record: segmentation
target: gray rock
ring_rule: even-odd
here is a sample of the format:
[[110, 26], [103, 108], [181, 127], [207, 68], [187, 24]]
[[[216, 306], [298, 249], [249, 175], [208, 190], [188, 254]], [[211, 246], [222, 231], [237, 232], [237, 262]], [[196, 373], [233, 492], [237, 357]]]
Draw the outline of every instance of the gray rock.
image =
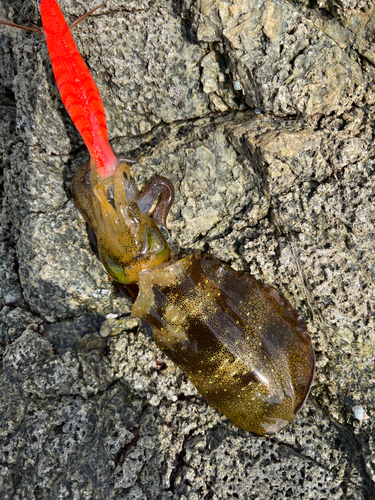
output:
[[[277, 287], [307, 320], [317, 354], [317, 372], [311, 395], [301, 412], [283, 432], [272, 438], [258, 438], [236, 428], [205, 402], [178, 368], [156, 348], [150, 329], [129, 318], [131, 305], [114, 287], [90, 246], [83, 221], [70, 199], [71, 174], [89, 157], [60, 101], [43, 38], [8, 28], [0, 28], [0, 105], [6, 110], [0, 118], [0, 148], [3, 159], [0, 265], [0, 335], [2, 362], [0, 388], [0, 489], [2, 498], [177, 499], [267, 498], [366, 499], [375, 497], [374, 392], [374, 159], [374, 82], [373, 11], [369, 1], [322, 1], [319, 8], [306, 1], [155, 1], [133, 0], [125, 4], [112, 0], [74, 30], [75, 39], [101, 90], [108, 118], [109, 131], [116, 154], [140, 157], [132, 173], [139, 188], [155, 174], [171, 178], [177, 195], [168, 220], [176, 259], [194, 250], [212, 254], [236, 268], [249, 270], [256, 278]], [[38, 8], [18, 0], [7, 10], [0, 4], [1, 15], [39, 22]], [[67, 1], [61, 7], [71, 22], [89, 7]]]
[[[1, 476], [6, 486], [2, 491], [2, 498], [36, 498], [43, 487], [43, 498], [76, 497], [95, 495], [99, 498], [113, 498], [111, 491], [114, 481], [113, 472], [121, 450], [131, 441], [132, 433], [129, 429], [139, 421], [140, 409], [133, 405], [131, 399], [121, 383], [117, 383], [101, 394], [88, 400], [78, 396], [70, 396], [62, 395], [58, 398], [40, 400], [27, 398], [20, 392], [12, 372], [6, 370], [1, 376], [2, 387], [7, 391], [7, 398], [12, 397], [13, 406], [6, 403], [4, 394], [0, 402], [2, 411], [0, 426], [0, 433], [2, 441], [1, 454], [2, 462], [8, 464], [2, 466]], [[20, 477], [17, 483], [11, 480], [16, 477]]]
[[26, 395], [42, 399], [62, 395], [77, 394], [86, 398], [106, 389], [109, 385], [112, 378], [112, 371], [107, 362], [102, 362], [98, 350], [80, 353], [74, 357], [69, 351], [60, 356], [56, 356], [53, 347], [48, 340], [33, 329], [29, 328], [5, 350], [3, 361], [3, 367], [6, 372], [15, 371], [21, 384], [22, 390]]
[[0, 343], [6, 343], [14, 340], [23, 333], [24, 330], [31, 324], [36, 326], [42, 323], [41, 318], [35, 316], [29, 312], [19, 308], [12, 309], [5, 305], [0, 312]]
[[125, 312], [129, 310], [128, 304], [123, 301], [119, 301], [115, 292], [96, 257], [91, 251], [83, 224], [78, 224], [79, 216], [71, 200], [61, 211], [46, 214], [42, 213], [28, 216], [24, 221], [21, 234], [17, 247], [20, 279], [24, 289], [24, 296], [30, 306], [50, 322], [60, 319], [70, 318], [88, 311], [100, 311], [104, 314], [119, 310]]
[[235, 0], [229, 3], [223, 0], [209, 0], [196, 3], [195, 18], [198, 40], [213, 43], [224, 43], [224, 53], [228, 56], [229, 67], [234, 79], [240, 81], [248, 104], [252, 107], [258, 107], [263, 111], [280, 115], [291, 114], [329, 114], [334, 111], [341, 112], [360, 102], [364, 96], [365, 84], [360, 65], [352, 59], [329, 37], [319, 30], [290, 3], [278, 1], [248, 0]]
[[18, 274], [16, 270], [16, 262], [15, 249], [12, 247], [0, 242], [0, 306], [9, 305], [20, 306], [24, 305], [20, 283]]
[[366, 100], [371, 96], [371, 102], [373, 102], [374, 96], [373, 90], [375, 51], [373, 43], [373, 35], [375, 19], [374, 14], [374, 6], [372, 2], [366, 0], [358, 2], [332, 2], [323, 0], [319, 3], [320, 9], [312, 8], [308, 5], [308, 2], [296, 2], [294, 5], [303, 15], [313, 22], [315, 27], [323, 32], [329, 37], [343, 50], [351, 57], [355, 59], [359, 55], [363, 58], [362, 63], [365, 69], [364, 76], [368, 83], [372, 91], [367, 92]]

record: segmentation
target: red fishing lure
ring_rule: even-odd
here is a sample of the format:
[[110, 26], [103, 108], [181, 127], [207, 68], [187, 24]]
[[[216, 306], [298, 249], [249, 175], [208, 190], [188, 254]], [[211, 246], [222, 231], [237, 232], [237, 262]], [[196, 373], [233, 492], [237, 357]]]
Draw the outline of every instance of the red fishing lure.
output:
[[114, 175], [118, 162], [109, 143], [106, 120], [103, 104], [98, 88], [87, 66], [80, 55], [70, 31], [71, 28], [93, 11], [91, 11], [78, 20], [69, 28], [56, 0], [41, 0], [40, 5], [43, 29], [30, 28], [18, 25], [4, 19], [0, 19], [0, 23], [42, 33], [45, 37], [56, 81], [63, 103], [84, 141], [90, 153], [92, 168], [96, 166], [100, 178], [106, 178]]

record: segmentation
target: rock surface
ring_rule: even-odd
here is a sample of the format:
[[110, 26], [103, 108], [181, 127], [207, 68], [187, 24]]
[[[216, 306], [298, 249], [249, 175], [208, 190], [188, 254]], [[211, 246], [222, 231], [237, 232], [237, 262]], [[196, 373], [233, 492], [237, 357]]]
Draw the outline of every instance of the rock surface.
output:
[[[132, 0], [126, 3], [112, 0], [73, 30], [75, 39], [99, 86], [107, 112], [109, 132], [116, 153], [141, 158], [133, 171], [138, 187], [158, 173], [171, 179], [176, 189], [176, 199], [168, 221], [177, 257], [192, 251], [210, 253], [238, 269], [247, 269], [258, 279], [277, 287], [307, 320], [317, 355], [317, 375], [307, 404], [287, 428], [274, 438], [256, 438], [234, 427], [203, 400], [183, 374], [156, 348], [150, 331], [129, 316], [131, 305], [119, 295], [90, 247], [83, 222], [72, 203], [70, 192], [72, 174], [89, 157], [59, 98], [43, 38], [12, 28], [0, 27], [0, 147], [3, 160], [0, 260], [0, 344], [2, 357], [0, 403], [0, 497], [6, 499], [265, 499], [296, 498], [368, 500], [375, 497], [375, 356], [374, 286], [375, 274], [374, 219], [375, 151], [374, 142], [375, 92], [375, 8], [370, 1], [347, 0], [313, 2], [277, 0]], [[0, 14], [19, 22], [40, 20], [37, 2], [16, 0], [12, 5], [0, 2]], [[95, 5], [63, 0], [60, 7], [71, 22]]]

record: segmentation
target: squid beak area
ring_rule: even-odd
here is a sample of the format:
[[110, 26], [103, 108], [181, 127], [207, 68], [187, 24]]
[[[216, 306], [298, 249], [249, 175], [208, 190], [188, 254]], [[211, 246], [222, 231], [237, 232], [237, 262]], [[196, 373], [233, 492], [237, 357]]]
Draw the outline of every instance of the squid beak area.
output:
[[[99, 179], [86, 163], [75, 175], [73, 183], [73, 195], [75, 203], [85, 218], [90, 228], [92, 241], [94, 235], [100, 260], [113, 280], [121, 285], [126, 286], [137, 283], [140, 272], [160, 266], [168, 261], [170, 254], [170, 248], [167, 241], [154, 220], [148, 213], [142, 213], [138, 206], [136, 190], [131, 188], [129, 169], [127, 165], [120, 165], [114, 176], [104, 180]], [[137, 292], [132, 288], [130, 292], [124, 292], [132, 298], [136, 297]], [[126, 181], [124, 174], [128, 177]]]

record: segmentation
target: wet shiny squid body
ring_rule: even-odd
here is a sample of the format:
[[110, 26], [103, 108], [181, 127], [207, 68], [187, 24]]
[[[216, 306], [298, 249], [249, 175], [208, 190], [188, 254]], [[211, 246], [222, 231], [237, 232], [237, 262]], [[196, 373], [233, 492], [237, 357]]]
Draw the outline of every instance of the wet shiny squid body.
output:
[[[172, 183], [161, 177], [149, 180], [141, 194], [127, 192], [130, 181], [124, 181], [122, 173], [111, 189], [106, 190], [109, 198], [100, 200], [87, 180], [88, 165], [76, 173], [73, 183], [73, 196], [77, 205], [98, 238], [100, 255], [109, 274], [119, 283], [129, 287], [136, 282], [139, 288], [131, 315], [140, 318], [152, 327], [156, 343], [185, 373], [207, 401], [223, 413], [237, 426], [259, 435], [273, 434], [284, 428], [298, 412], [307, 398], [314, 375], [315, 359], [310, 337], [304, 321], [281, 294], [275, 288], [261, 283], [248, 273], [238, 272], [217, 260], [203, 260], [191, 255], [176, 262], [169, 262], [169, 246], [165, 237], [164, 224], [174, 196]], [[165, 261], [154, 266], [149, 264], [155, 253]], [[151, 214], [142, 213], [148, 211], [155, 201], [157, 206]], [[155, 231], [161, 231], [156, 245], [153, 237]], [[118, 231], [120, 218], [124, 233]], [[107, 264], [109, 255], [113, 266]]]

